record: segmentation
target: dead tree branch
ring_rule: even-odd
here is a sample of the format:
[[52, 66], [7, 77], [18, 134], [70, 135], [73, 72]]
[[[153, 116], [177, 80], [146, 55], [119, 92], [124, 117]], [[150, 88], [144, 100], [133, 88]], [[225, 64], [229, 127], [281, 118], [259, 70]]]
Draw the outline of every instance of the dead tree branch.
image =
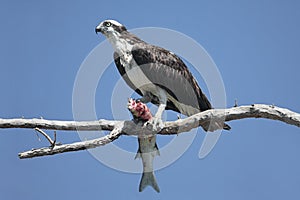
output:
[[54, 140], [50, 139], [52, 138], [42, 130], [38, 128], [33, 129], [38, 132], [44, 136], [49, 142], [52, 148], [53, 146], [54, 148], [56, 141], [56, 131], [54, 134]]
[[121, 135], [122, 127], [123, 126], [116, 127], [116, 128], [112, 130], [109, 134], [100, 138], [86, 141], [72, 143], [72, 144], [57, 145], [53, 146], [36, 149], [34, 149], [24, 152], [18, 154], [19, 158], [21, 159], [37, 157], [49, 155], [52, 155], [61, 153], [75, 151], [84, 150], [101, 146], [103, 146], [115, 140]]
[[[82, 121], [78, 122], [72, 121], [63, 121], [39, 119], [0, 119], [0, 128], [20, 128], [62, 130], [92, 131], [103, 130], [112, 131], [110, 134], [98, 139], [70, 144], [60, 145], [54, 145], [54, 147], [48, 147], [24, 152], [19, 154], [19, 158], [29, 158], [38, 156], [51, 155], [65, 152], [83, 150], [83, 149], [94, 148], [111, 142], [123, 134], [128, 135], [135, 135], [142, 131], [144, 132], [148, 130], [140, 124], [136, 124], [132, 121], [119, 121], [109, 120], [87, 121]], [[229, 121], [247, 118], [263, 118], [281, 121], [294, 126], [300, 127], [300, 114], [289, 110], [271, 105], [256, 104], [254, 105], [240, 106], [227, 109], [217, 109], [205, 111], [184, 119], [179, 119], [175, 121], [168, 121], [164, 123], [164, 127], [158, 134], [168, 135], [191, 131], [189, 130], [196, 128], [212, 120], [223, 121], [221, 120]]]

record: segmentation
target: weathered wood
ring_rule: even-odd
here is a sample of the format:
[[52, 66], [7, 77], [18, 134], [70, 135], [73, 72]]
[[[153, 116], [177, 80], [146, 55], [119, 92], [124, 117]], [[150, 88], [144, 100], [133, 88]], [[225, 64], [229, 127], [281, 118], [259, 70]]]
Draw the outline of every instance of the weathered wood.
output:
[[75, 151], [84, 150], [101, 146], [103, 146], [117, 139], [121, 134], [122, 128], [115, 128], [107, 135], [100, 138], [95, 139], [86, 141], [71, 143], [73, 144], [55, 145], [53, 146], [36, 149], [32, 149], [32, 150], [20, 153], [18, 155], [20, 159], [38, 157], [42, 156], [51, 155], [67, 152]]
[[[122, 134], [131, 135], [135, 135], [141, 131], [150, 133], [151, 131], [141, 124], [136, 124], [132, 121], [115, 121], [111, 120], [85, 121], [75, 122], [77, 121], [63, 121], [39, 119], [0, 119], [0, 128], [29, 128], [33, 129], [35, 128], [57, 130], [69, 130], [88, 131], [107, 130], [112, 132], [108, 135], [98, 139], [70, 144], [60, 145], [27, 151], [19, 154], [19, 158], [27, 158], [39, 156], [50, 155], [66, 152], [86, 149], [104, 145], [116, 139]], [[216, 109], [210, 110], [196, 114], [187, 118], [174, 121], [168, 121], [164, 123], [164, 127], [158, 134], [166, 135], [177, 134], [190, 131], [191, 129], [196, 128], [212, 120], [221, 121], [229, 121], [247, 118], [263, 118], [281, 121], [294, 126], [300, 127], [300, 114], [287, 109], [278, 107], [272, 105], [256, 104], [254, 105], [240, 106], [227, 109]]]
[[[199, 126], [212, 119], [221, 120], [229, 121], [247, 118], [263, 118], [282, 121], [288, 124], [300, 127], [300, 114], [286, 109], [270, 105], [258, 104], [253, 105], [242, 106], [225, 109], [217, 109], [209, 110], [194, 115], [187, 118], [174, 121], [165, 122], [165, 126], [159, 134], [177, 134], [176, 130], [180, 129], [180, 132], [188, 131]], [[0, 128], [28, 128], [32, 129], [36, 128], [54, 130], [67, 130], [90, 131], [105, 130], [112, 131], [116, 125], [122, 121], [106, 120], [103, 119], [95, 121], [64, 121], [40, 119], [29, 119], [17, 118], [15, 119], [0, 119]], [[136, 127], [139, 130], [134, 130], [136, 126], [133, 121], [125, 121], [126, 125], [123, 132], [126, 133], [140, 131], [140, 128]]]

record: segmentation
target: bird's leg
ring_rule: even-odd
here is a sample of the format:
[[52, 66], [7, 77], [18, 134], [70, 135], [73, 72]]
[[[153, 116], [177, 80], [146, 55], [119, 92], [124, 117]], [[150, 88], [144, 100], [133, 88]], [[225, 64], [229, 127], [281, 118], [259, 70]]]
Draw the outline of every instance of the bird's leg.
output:
[[166, 107], [166, 103], [160, 103], [160, 104], [157, 111], [155, 115], [155, 119], [156, 118], [161, 120], [162, 119], [162, 115]]
[[159, 97], [158, 95], [159, 101], [160, 103], [157, 111], [154, 117], [149, 120], [148, 122], [148, 126], [149, 124], [153, 132], [158, 132], [162, 129], [164, 125], [162, 119], [162, 115], [166, 107], [167, 99], [166, 93], [165, 91], [161, 89], [159, 92]]

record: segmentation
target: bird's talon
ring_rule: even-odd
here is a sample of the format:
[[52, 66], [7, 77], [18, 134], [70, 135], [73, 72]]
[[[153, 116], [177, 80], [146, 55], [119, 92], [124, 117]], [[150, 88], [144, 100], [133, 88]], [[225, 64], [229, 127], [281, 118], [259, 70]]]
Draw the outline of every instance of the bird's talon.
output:
[[150, 130], [157, 133], [158, 132], [162, 129], [163, 129], [164, 125], [162, 120], [158, 118], [154, 117], [153, 118], [146, 122], [144, 125], [145, 126]]

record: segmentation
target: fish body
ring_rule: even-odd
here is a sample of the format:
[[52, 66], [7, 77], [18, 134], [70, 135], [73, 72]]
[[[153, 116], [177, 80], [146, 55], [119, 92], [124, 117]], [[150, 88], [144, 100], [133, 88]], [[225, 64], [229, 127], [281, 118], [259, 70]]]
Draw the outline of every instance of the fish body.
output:
[[[141, 158], [142, 160], [143, 168], [143, 172], [139, 187], [139, 192], [143, 191], [145, 187], [149, 185], [153, 187], [157, 192], [160, 192], [154, 173], [153, 166], [153, 161], [155, 157], [156, 156], [160, 154], [156, 143], [156, 135], [154, 134], [148, 134], [140, 133], [138, 136], [138, 140], [139, 148], [135, 158]], [[142, 121], [145, 123], [151, 119], [152, 115], [148, 107], [143, 103], [130, 98], [128, 101], [127, 107], [128, 109], [131, 113], [136, 121]]]
[[159, 151], [156, 142], [156, 135], [140, 135], [138, 138], [139, 148], [137, 153], [136, 158], [141, 158], [142, 160], [143, 168], [143, 172], [140, 183], [139, 188], [139, 192], [143, 191], [145, 187], [149, 185], [153, 187], [153, 189], [157, 191], [158, 192], [160, 192], [160, 190], [155, 177], [153, 169], [153, 161], [155, 156], [159, 155]]

